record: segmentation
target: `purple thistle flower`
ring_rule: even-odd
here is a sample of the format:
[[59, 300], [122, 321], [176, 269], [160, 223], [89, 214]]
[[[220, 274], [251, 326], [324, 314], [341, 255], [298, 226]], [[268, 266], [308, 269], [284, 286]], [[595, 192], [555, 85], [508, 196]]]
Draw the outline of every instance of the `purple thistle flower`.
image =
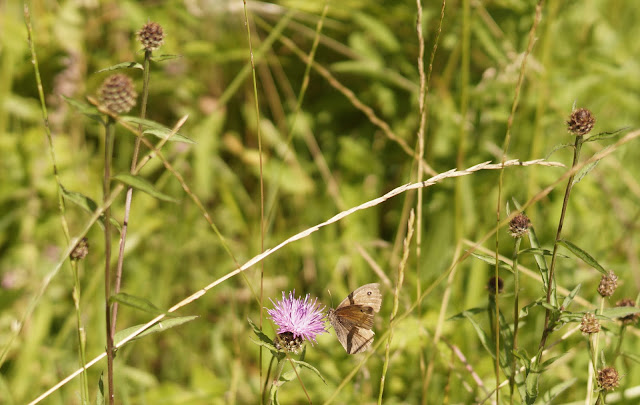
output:
[[316, 343], [316, 335], [327, 332], [325, 328], [325, 320], [324, 307], [317, 304], [317, 297], [312, 303], [309, 293], [302, 301], [302, 298], [294, 298], [294, 292], [289, 292], [289, 298], [285, 298], [285, 292], [282, 292], [282, 300], [275, 303], [271, 300], [275, 309], [268, 309], [269, 316], [278, 327], [278, 334], [289, 332], [293, 334], [294, 338], [301, 337], [312, 343]]

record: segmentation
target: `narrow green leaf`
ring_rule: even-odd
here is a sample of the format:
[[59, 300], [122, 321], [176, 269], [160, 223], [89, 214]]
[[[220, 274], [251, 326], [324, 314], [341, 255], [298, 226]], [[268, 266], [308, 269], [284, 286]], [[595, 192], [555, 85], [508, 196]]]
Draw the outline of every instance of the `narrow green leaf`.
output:
[[[140, 125], [145, 128], [148, 128], [143, 131], [144, 132], [162, 139], [167, 139], [171, 141], [189, 143], [194, 144], [194, 141], [178, 133], [171, 135], [172, 131], [171, 129], [165, 126], [154, 121], [133, 116], [122, 116], [121, 119], [125, 122], [133, 124]], [[169, 139], [169, 134], [171, 136]]]
[[270, 345], [271, 349], [269, 350], [272, 350], [277, 351], [274, 345], [274, 341], [270, 339], [267, 335], [263, 333], [253, 321], [249, 318], [247, 318], [248, 321], [253, 330], [254, 334], [260, 339], [260, 341]]
[[584, 261], [584, 262], [600, 272], [604, 275], [606, 275], [607, 271], [590, 255], [585, 251], [578, 247], [578, 246], [567, 240], [562, 239], [557, 242], [565, 247], [575, 255], [575, 256]]
[[592, 142], [604, 139], [606, 139], [614, 137], [620, 134], [620, 132], [630, 129], [630, 127], [624, 127], [622, 128], [614, 131], [606, 132], [602, 132], [594, 135], [583, 141], [586, 142]]
[[[161, 332], [180, 325], [198, 318], [198, 316], [183, 316], [185, 317], [168, 318], [150, 327], [131, 340], [132, 342], [150, 334]], [[137, 325], [127, 328], [116, 333], [114, 337], [114, 345], [117, 345], [121, 341], [132, 333], [141, 328], [144, 324]]]
[[636, 353], [627, 352], [623, 352], [622, 355], [623, 356], [634, 362], [638, 364], [640, 364], [640, 355], [639, 355]]
[[61, 96], [65, 101], [79, 112], [89, 118], [97, 121], [104, 125], [105, 123], [104, 116], [93, 106], [78, 100], [77, 100], [61, 95]]
[[103, 405], [105, 404], [104, 393], [104, 388], [103, 373], [101, 373], [98, 382], [98, 389], [96, 393], [96, 405]]
[[569, 294], [564, 300], [562, 306], [565, 310], [567, 309], [575, 297], [579, 292], [581, 288], [581, 284], [578, 284]]
[[144, 178], [140, 176], [133, 175], [129, 173], [122, 173], [112, 177], [115, 180], [117, 180], [146, 193], [160, 200], [171, 202], [177, 202], [177, 200], [171, 197], [156, 190], [154, 186]]
[[[90, 198], [80, 193], [68, 190], [62, 186], [63, 197], [70, 202], [75, 204], [87, 212], [87, 213], [92, 214], [96, 211], [98, 207], [96, 203]], [[110, 220], [111, 224], [119, 231], [121, 231], [121, 226], [115, 218], [111, 217]], [[104, 230], [104, 213], [98, 218], [98, 225]]]
[[[552, 256], [552, 250], [540, 248], [528, 248], [520, 251], [519, 250], [519, 255], [524, 254], [529, 254], [547, 256]], [[557, 253], [556, 255], [560, 257], [566, 258], [570, 257], [568, 256]]]
[[546, 392], [544, 394], [542, 399], [542, 403], [546, 405], [551, 405], [557, 397], [576, 383], [577, 378], [573, 378], [562, 382], [556, 385]]
[[487, 311], [486, 307], [478, 307], [470, 309], [469, 309], [455, 315], [447, 319], [447, 321], [452, 321], [466, 318], [468, 314], [474, 314], [484, 313]]
[[550, 158], [552, 154], [561, 149], [562, 149], [575, 146], [572, 144], [561, 144], [557, 145], [549, 152], [545, 158], [545, 160], [548, 160]]
[[591, 171], [596, 167], [600, 160], [597, 160], [593, 162], [589, 164], [588, 164], [581, 169], [574, 178], [572, 182], [572, 186], [574, 186], [580, 181]]
[[326, 384], [326, 381], [318, 370], [310, 364], [303, 361], [293, 360], [292, 358], [293, 363], [300, 366], [308, 369], [312, 371]]
[[148, 300], [144, 298], [136, 296], [121, 292], [117, 294], [110, 297], [110, 303], [117, 302], [121, 304], [149, 313], [153, 315], [158, 315], [166, 312], [158, 308]]
[[183, 55], [164, 54], [163, 55], [153, 56], [151, 58], [152, 61], [157, 62], [179, 58], [183, 57], [181, 56]]
[[143, 66], [139, 63], [135, 62], [125, 62], [110, 66], [106, 68], [98, 70], [96, 73], [100, 73], [110, 71], [130, 68], [144, 70]]
[[[472, 252], [471, 255], [476, 258], [489, 264], [490, 265], [495, 266], [495, 260], [496, 262], [495, 256], [486, 255], [479, 253], [476, 252]], [[499, 259], [498, 264], [499, 268], [505, 270], [512, 272], [513, 270], [511, 266], [506, 262], [503, 260]]]
[[490, 338], [481, 327], [478, 322], [474, 319], [471, 313], [467, 313], [467, 310], [462, 313], [465, 317], [472, 324], [481, 343], [487, 352], [491, 357], [495, 359], [495, 353], [494, 349], [495, 345]]
[[606, 317], [610, 319], [615, 319], [619, 318], [638, 313], [640, 313], [640, 308], [636, 307], [616, 307], [612, 308], [608, 308], [603, 310], [599, 315]]
[[180, 142], [184, 143], [195, 144], [196, 142], [189, 138], [178, 133], [172, 134], [172, 130], [167, 128], [165, 129], [148, 129], [142, 132], [145, 134], [149, 134], [161, 139], [166, 139], [171, 142]]

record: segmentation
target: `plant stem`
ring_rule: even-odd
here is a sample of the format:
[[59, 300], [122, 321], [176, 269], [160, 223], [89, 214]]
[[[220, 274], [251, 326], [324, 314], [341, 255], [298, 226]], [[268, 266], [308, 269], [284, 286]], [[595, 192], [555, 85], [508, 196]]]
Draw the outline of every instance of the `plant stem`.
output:
[[[513, 353], [517, 350], [517, 342], [519, 322], [519, 277], [518, 260], [519, 256], [518, 254], [522, 238], [518, 236], [515, 241], [512, 267], [514, 276], [514, 320], [512, 348]], [[512, 369], [509, 377], [510, 391], [510, 403], [513, 404], [514, 398], [515, 377], [517, 368], [516, 367], [516, 356], [512, 355]]]
[[[555, 266], [558, 248], [565, 217], [570, 195], [573, 185], [573, 181], [575, 177], [575, 173], [569, 177], [565, 192], [560, 219], [557, 230], [548, 277], [547, 294], [546, 300], [547, 304], [551, 304], [552, 296], [553, 293], [553, 306], [557, 305], [557, 299], [555, 295]], [[537, 363], [541, 364], [541, 356], [552, 328], [549, 327], [551, 315], [551, 309], [546, 309], [545, 319], [542, 337], [539, 346], [539, 354], [537, 357]], [[574, 147], [574, 152], [572, 165], [572, 169], [578, 164], [580, 152], [583, 141], [583, 136], [576, 136]]]
[[103, 202], [106, 207], [104, 213], [105, 258], [105, 307], [106, 329], [107, 353], [108, 375], [107, 373], [109, 405], [114, 405], [113, 366], [114, 353], [113, 350], [113, 335], [111, 325], [111, 314], [109, 301], [111, 294], [111, 281], [110, 268], [111, 246], [111, 226], [110, 222], [111, 216], [111, 206], [106, 204], [110, 197], [111, 161], [114, 141], [115, 123], [112, 117], [108, 117], [105, 127], [105, 155], [103, 185]]
[[[132, 199], [133, 187], [129, 187], [126, 194], [125, 209], [123, 220], [122, 229], [120, 237], [118, 257], [115, 281], [114, 290], [114, 295], [120, 292], [123, 268], [124, 252], [128, 228], [129, 218], [131, 209]], [[140, 118], [144, 119], [146, 116], [146, 110], [148, 98], [148, 89], [150, 74], [150, 59], [153, 51], [145, 50], [143, 70], [143, 86], [141, 107]], [[138, 128], [140, 135], [136, 139], [131, 164], [130, 173], [135, 174], [140, 148], [142, 132], [142, 124]], [[111, 332], [114, 336], [116, 327], [118, 310], [118, 303], [114, 301], [112, 315], [113, 321], [111, 327]]]

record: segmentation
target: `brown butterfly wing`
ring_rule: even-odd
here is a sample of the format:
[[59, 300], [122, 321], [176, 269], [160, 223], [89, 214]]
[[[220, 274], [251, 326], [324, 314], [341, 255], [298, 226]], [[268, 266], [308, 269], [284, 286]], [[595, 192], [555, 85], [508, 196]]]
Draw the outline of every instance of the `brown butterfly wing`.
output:
[[353, 354], [362, 352], [368, 349], [373, 341], [374, 333], [371, 329], [374, 322], [374, 313], [379, 311], [381, 304], [381, 294], [379, 290], [379, 284], [374, 283], [361, 286], [346, 297], [335, 310], [330, 310], [328, 316], [340, 342], [348, 354]]
[[378, 283], [372, 283], [361, 286], [351, 293], [338, 305], [337, 309], [351, 305], [358, 305], [367, 306], [373, 308], [374, 312], [379, 312], [381, 305], [382, 296], [380, 292]]

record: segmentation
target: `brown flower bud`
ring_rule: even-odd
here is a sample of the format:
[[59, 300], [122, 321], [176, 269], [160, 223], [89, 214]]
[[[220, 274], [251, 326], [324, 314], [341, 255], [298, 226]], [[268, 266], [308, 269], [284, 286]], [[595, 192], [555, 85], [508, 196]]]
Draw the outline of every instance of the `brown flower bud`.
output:
[[618, 278], [613, 271], [609, 271], [607, 274], [602, 276], [599, 286], [597, 290], [599, 294], [603, 297], [608, 297], [612, 296], [615, 291], [617, 287], [617, 282]]
[[619, 382], [620, 378], [619, 374], [614, 367], [606, 367], [598, 371], [597, 381], [600, 387], [606, 390], [612, 390], [619, 386]]
[[84, 258], [88, 254], [89, 250], [89, 245], [87, 237], [83, 237], [76, 245], [70, 255], [70, 259], [73, 260], [80, 260]]
[[599, 322], [593, 313], [587, 313], [583, 316], [580, 328], [583, 334], [591, 334], [598, 333], [601, 328]]
[[[495, 276], [494, 276], [489, 279], [489, 280], [487, 284], [487, 288], [490, 294], [492, 295], [496, 295], [496, 280]], [[498, 282], [498, 293], [502, 293], [504, 289], [504, 282], [502, 278], [498, 277], [497, 284]]]
[[137, 32], [137, 36], [139, 41], [143, 46], [146, 51], [152, 51], [156, 50], [163, 44], [164, 34], [162, 26], [159, 24], [154, 22], [150, 22], [145, 24], [141, 30]]
[[[623, 317], [618, 318], [624, 325], [628, 325], [635, 324], [640, 316], [639, 312], [633, 314], [627, 315]], [[616, 304], [617, 307], [635, 307], [635, 301], [631, 299], [627, 298], [625, 299], [619, 300]]]
[[135, 91], [132, 80], [126, 75], [122, 74], [115, 74], [106, 78], [99, 89], [99, 97], [102, 104], [110, 110], [118, 114], [128, 113], [136, 103], [137, 94]]
[[589, 133], [592, 129], [596, 121], [594, 116], [589, 110], [584, 108], [580, 108], [572, 112], [568, 121], [567, 122], [569, 132], [577, 136], [582, 136]]
[[529, 232], [529, 228], [531, 223], [528, 217], [524, 214], [520, 213], [511, 220], [509, 224], [509, 230], [512, 237], [517, 238], [521, 238]]

